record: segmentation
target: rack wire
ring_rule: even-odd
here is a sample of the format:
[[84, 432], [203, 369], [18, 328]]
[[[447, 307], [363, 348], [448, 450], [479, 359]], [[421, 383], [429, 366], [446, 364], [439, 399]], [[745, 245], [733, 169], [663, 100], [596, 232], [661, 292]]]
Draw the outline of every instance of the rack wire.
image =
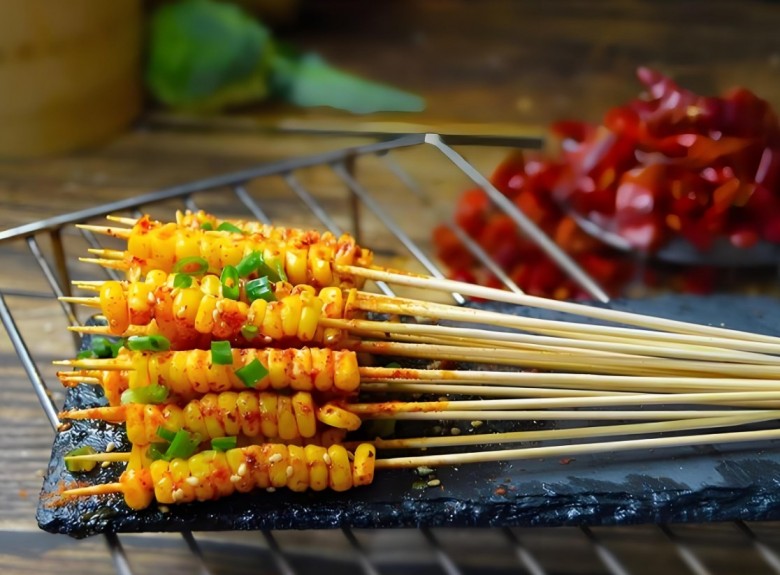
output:
[[[660, 566], [670, 575], [682, 573], [756, 572], [780, 574], [780, 559], [771, 536], [773, 525], [740, 523], [677, 528], [667, 525], [621, 528], [485, 529], [338, 531], [294, 534], [263, 531], [260, 536], [244, 534], [240, 537], [198, 539], [190, 532], [181, 533], [181, 544], [194, 562], [190, 571], [206, 575], [229, 572], [224, 563], [214, 570], [212, 556], [261, 553], [266, 564], [282, 575], [334, 570], [372, 575], [382, 573], [527, 573], [533, 575], [586, 573], [616, 575], [653, 572]], [[462, 175], [486, 191], [491, 200], [595, 300], [608, 301], [605, 291], [455, 149], [461, 145], [497, 145], [536, 148], [542, 143], [534, 138], [495, 139], [473, 136], [442, 136], [435, 134], [410, 134], [346, 149], [259, 166], [23, 225], [0, 233], [0, 247], [20, 245], [31, 254], [49, 291], [0, 286], [0, 317], [45, 414], [54, 429], [58, 426], [57, 409], [39, 366], [16, 321], [9, 298], [53, 298], [70, 294], [70, 275], [78, 254], [70, 252], [75, 237], [92, 248], [107, 247], [90, 232], [74, 228], [75, 224], [123, 212], [138, 215], [158, 205], [177, 201], [179, 207], [195, 210], [202, 206], [241, 212], [265, 223], [272, 222], [262, 201], [249, 188], [269, 178], [281, 179], [286, 191], [282, 201], [298, 200], [320, 226], [340, 235], [347, 224], [360, 242], [367, 210], [393, 240], [396, 254], [398, 246], [432, 276], [444, 276], [434, 261], [360, 177], [362, 162], [377, 158], [395, 182], [423, 207], [429, 200], [425, 188], [396, 158], [396, 152], [419, 153], [420, 148], [432, 148]], [[304, 183], [307, 170], [327, 168], [341, 185], [348, 217], [328, 206], [314, 185]], [[118, 575], [137, 575], [142, 572], [131, 560], [139, 536], [107, 534], [104, 538]], [[500, 268], [453, 220], [447, 223], [473, 255], [511, 290], [520, 290]], [[80, 321], [70, 305], [61, 304], [62, 317], [71, 326]], [[387, 285], [376, 284], [379, 291], [393, 293]], [[169, 536], [160, 538], [159, 545], [171, 545]], [[567, 558], [562, 562], [560, 547], [567, 547]], [[110, 277], [117, 277], [112, 270], [103, 270]], [[464, 299], [457, 294], [451, 294], [458, 303]]]

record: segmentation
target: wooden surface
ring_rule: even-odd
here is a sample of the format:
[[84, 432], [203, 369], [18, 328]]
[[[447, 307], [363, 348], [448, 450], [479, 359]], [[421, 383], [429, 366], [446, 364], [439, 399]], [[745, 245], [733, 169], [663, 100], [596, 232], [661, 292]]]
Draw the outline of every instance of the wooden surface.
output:
[[[346, 118], [326, 111], [294, 113], [278, 108], [250, 110], [240, 116], [205, 123], [147, 117], [139, 126], [105, 147], [37, 160], [0, 164], [0, 229], [260, 163], [357, 144], [361, 139], [284, 135], [267, 131], [270, 125], [364, 127], [372, 121], [403, 121], [435, 126], [444, 123], [493, 123], [493, 131], [540, 131], [548, 121], [567, 116], [597, 119], [606, 108], [636, 94], [633, 69], [645, 63], [675, 74], [693, 88], [711, 93], [741, 82], [780, 107], [780, 4], [771, 1], [658, 3], [636, 0], [529, 2], [455, 2], [307, 3], [297, 28], [283, 32], [293, 41], [320, 50], [331, 60], [360, 73], [387, 80], [425, 95], [430, 108], [421, 117]], [[0, 572], [9, 574], [62, 572], [104, 574], [115, 572], [100, 538], [79, 542], [38, 532], [33, 516], [52, 433], [5, 333], [0, 338]], [[434, 200], [429, 209], [410, 209], [411, 199], [398, 200], [386, 166], [375, 163], [361, 169], [360, 176], [417, 238], [426, 241], [431, 224], [447, 215], [453, 198], [468, 184], [447, 163], [428, 154], [399, 153], [396, 160], [421, 181]], [[60, 400], [48, 361], [72, 353], [60, 307], [50, 299], [8, 297], [16, 319], [48, 383]], [[260, 563], [273, 573], [265, 544], [258, 534], [207, 537], [207, 560], [218, 573], [256, 572]], [[190, 552], [179, 537], [124, 537], [137, 572], [192, 573], [194, 566]], [[0, 244], [0, 289], [47, 290], [23, 243]], [[544, 556], [556, 561], [556, 547], [562, 544], [574, 550], [569, 561], [557, 558], [558, 573], [605, 573], [589, 545], [580, 548], [565, 531], [562, 535], [526, 533]], [[329, 550], [336, 562], [357, 569], [341, 535], [337, 534], [282, 534], [283, 544], [305, 555], [313, 550]], [[279, 181], [249, 188], [274, 218], [305, 224], [304, 209], [288, 201], [289, 193]], [[326, 169], [305, 176], [304, 183], [320, 191], [343, 225], [349, 224], [349, 206], [341, 186]], [[739, 546], [732, 526], [714, 529], [720, 545], [712, 551], [716, 572], [733, 572]], [[392, 535], [367, 534], [372, 554], [412, 549], [433, 566], [430, 549], [410, 546], [416, 534], [405, 540]], [[505, 152], [468, 149], [465, 153], [486, 173]], [[392, 256], [403, 255], [385, 232], [370, 235], [369, 243]], [[656, 565], [673, 574], [682, 565], [673, 551], [655, 553]], [[629, 536], [624, 539], [625, 557], [642, 555], [643, 546]], [[498, 561], [513, 561], [511, 550], [496, 540]], [[171, 214], [172, 206], [160, 206], [159, 215]], [[760, 561], [751, 572], [766, 572]], [[638, 573], [647, 562], [633, 561]], [[642, 536], [653, 542], [652, 528]]]

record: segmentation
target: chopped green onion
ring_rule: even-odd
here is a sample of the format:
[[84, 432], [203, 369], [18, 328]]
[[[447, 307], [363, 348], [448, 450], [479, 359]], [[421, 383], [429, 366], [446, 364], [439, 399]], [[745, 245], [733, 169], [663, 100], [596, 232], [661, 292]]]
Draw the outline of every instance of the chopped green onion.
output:
[[223, 270], [220, 277], [222, 285], [222, 293], [223, 297], [235, 300], [239, 298], [240, 293], [239, 276], [238, 272], [234, 266], [230, 265], [226, 265]]
[[275, 268], [276, 266], [276, 272], [278, 276], [280, 281], [288, 281], [288, 278], [284, 270], [283, 266], [281, 262], [277, 262]]
[[276, 298], [271, 285], [267, 276], [248, 281], [245, 286], [245, 290], [247, 298], [250, 303], [258, 299], [262, 299], [269, 302], [276, 301]]
[[159, 459], [166, 460], [165, 452], [169, 445], [169, 441], [164, 443], [151, 443], [147, 451], [147, 455], [152, 461], [161, 460]]
[[81, 460], [73, 461], [66, 459], [73, 456], [88, 455], [96, 453], [95, 449], [90, 446], [84, 446], [77, 448], [70, 451], [65, 454], [65, 463], [66, 469], [70, 472], [88, 472], [95, 468], [98, 462], [96, 461], [83, 461]]
[[117, 357], [119, 350], [125, 343], [124, 339], [113, 340], [101, 337], [93, 337], [91, 341], [90, 348], [82, 351], [77, 355], [77, 359], [94, 358], [113, 358]]
[[125, 390], [122, 394], [120, 400], [121, 404], [137, 403], [142, 404], [159, 404], [164, 402], [168, 397], [169, 389], [161, 385], [154, 384], [137, 388]]
[[177, 261], [172, 270], [175, 273], [180, 273], [190, 275], [199, 275], [205, 273], [208, 269], [209, 265], [206, 259], [198, 256], [188, 256], [190, 257], [185, 257]]
[[247, 277], [257, 270], [260, 266], [264, 265], [264, 259], [262, 253], [259, 251], [253, 251], [245, 256], [237, 265], [236, 268], [240, 277]]
[[78, 359], [90, 359], [95, 358], [97, 357], [95, 353], [90, 349], [86, 349], [78, 353], [76, 357]]
[[255, 387], [258, 382], [268, 375], [268, 370], [258, 359], [254, 359], [253, 361], [241, 368], [235, 371], [235, 373], [247, 387]]
[[166, 429], [162, 426], [158, 426], [156, 433], [157, 436], [165, 441], [170, 442], [174, 439], [176, 432]]
[[191, 287], [192, 283], [192, 276], [184, 273], [176, 273], [173, 279], [173, 288], [187, 288]]
[[213, 438], [211, 441], [211, 446], [213, 450], [220, 451], [225, 451], [236, 448], [237, 444], [237, 439], [234, 435], [229, 437], [223, 437]]
[[200, 228], [201, 230], [210, 231], [214, 229], [212, 224], [209, 222], [203, 222], [200, 226]]
[[398, 369], [402, 367], [398, 362], [390, 362], [392, 363], [388, 363], [385, 367], [387, 368]]
[[195, 453], [201, 441], [200, 435], [194, 433], [192, 434], [184, 430], [178, 430], [175, 435], [164, 455], [167, 461], [178, 458], [186, 459]]
[[241, 327], [241, 333], [243, 337], [247, 340], [251, 340], [257, 337], [259, 331], [257, 326], [248, 324]]
[[231, 346], [229, 341], [213, 341], [211, 344], [211, 363], [217, 365], [229, 365], [233, 363], [233, 358]]
[[223, 222], [217, 227], [217, 231], [223, 231], [232, 233], [236, 233], [243, 234], [244, 232], [240, 228], [233, 224], [229, 222]]
[[127, 339], [126, 346], [130, 351], [165, 351], [169, 350], [171, 345], [169, 340], [165, 337], [161, 335], [149, 335], [147, 336], [132, 336]]

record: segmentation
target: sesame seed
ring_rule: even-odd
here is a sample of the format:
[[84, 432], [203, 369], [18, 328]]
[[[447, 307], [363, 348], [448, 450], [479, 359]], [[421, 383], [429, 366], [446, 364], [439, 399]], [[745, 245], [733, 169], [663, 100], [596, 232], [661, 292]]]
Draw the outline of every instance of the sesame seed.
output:
[[289, 478], [293, 476], [294, 470], [293, 465], [292, 467], [291, 465], [286, 468], [286, 476]]
[[180, 488], [176, 488], [172, 493], [172, 497], [176, 502], [181, 501], [184, 499], [185, 495], [184, 491]]
[[231, 475], [230, 478], [230, 482], [232, 483], [236, 483], [240, 482], [242, 478], [238, 475]]
[[217, 309], [214, 309], [212, 313], [212, 317], [214, 321], [217, 321], [219, 318], [219, 313]]
[[248, 469], [246, 463], [241, 463], [237, 471], [238, 476], [243, 476], [247, 474]]
[[456, 427], [452, 427], [450, 430], [451, 435], [452, 435], [456, 436], [461, 434], [461, 429]]
[[427, 485], [430, 487], [435, 487], [441, 485], [441, 481], [438, 479], [432, 479], [427, 482]]
[[199, 485], [200, 481], [198, 477], [194, 476], [190, 476], [185, 479], [186, 483], [194, 487]]
[[181, 306], [176, 312], [176, 317], [179, 318], [183, 318], [186, 314], [187, 310], [187, 306]]
[[116, 449], [116, 445], [115, 442], [111, 441], [106, 445], [105, 452], [111, 452], [115, 450]]
[[110, 464], [112, 462], [108, 461], [105, 461], [101, 463], [101, 468], [107, 468]]
[[332, 461], [331, 458], [328, 453], [324, 453], [322, 457], [323, 461], [328, 465], [331, 465]]
[[276, 488], [272, 486], [267, 488], [266, 487], [266, 491], [269, 493], [272, 493], [276, 491]]
[[161, 513], [167, 513], [170, 511], [169, 507], [168, 507], [164, 505], [160, 505], [158, 508]]
[[156, 299], [154, 294], [153, 292], [149, 292], [147, 296], [147, 301], [149, 304], [153, 304], [156, 303]]
[[282, 456], [280, 453], [276, 453], [269, 457], [269, 463], [273, 464], [278, 462], [282, 460]]
[[475, 421], [471, 421], [471, 425], [473, 428], [477, 428], [481, 427], [484, 423], [483, 421], [479, 420], [473, 420]]

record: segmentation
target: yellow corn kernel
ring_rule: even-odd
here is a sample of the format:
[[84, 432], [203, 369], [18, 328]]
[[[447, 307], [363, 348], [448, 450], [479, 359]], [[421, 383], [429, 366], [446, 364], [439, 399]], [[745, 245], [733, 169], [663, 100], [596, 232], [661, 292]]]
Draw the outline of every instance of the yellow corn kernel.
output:
[[194, 486], [186, 481], [190, 476], [189, 464], [184, 459], [176, 458], [171, 461], [169, 465], [169, 470], [174, 487], [174, 489], [179, 490], [179, 495], [175, 497], [176, 503], [192, 502], [195, 498], [195, 493]]
[[221, 292], [221, 282], [219, 276], [212, 274], [205, 274], [201, 279], [200, 284], [200, 288], [203, 293], [214, 296], [219, 296]]
[[166, 424], [162, 411], [158, 405], [150, 404], [142, 404], [142, 417], [144, 424], [146, 440], [146, 443], [151, 443], [158, 440], [157, 435], [157, 430]]
[[200, 251], [201, 255], [208, 263], [209, 271], [218, 273], [223, 267], [221, 259], [221, 244], [222, 238], [212, 235], [204, 234], [200, 241]]
[[235, 448], [225, 452], [225, 458], [231, 472], [230, 480], [234, 485], [237, 491], [242, 492], [246, 492], [250, 491], [254, 488], [252, 472], [247, 462], [247, 457], [243, 449], [239, 448]]
[[217, 297], [212, 295], [204, 295], [200, 301], [194, 321], [194, 328], [200, 333], [208, 334], [212, 332], [214, 325], [214, 313], [216, 309]]
[[320, 244], [314, 244], [309, 249], [308, 266], [311, 279], [314, 284], [321, 286], [331, 286], [334, 282], [331, 262], [332, 260], [332, 251]]
[[171, 504], [175, 502], [172, 495], [175, 488], [170, 474], [168, 462], [161, 460], [153, 461], [149, 469], [154, 490], [155, 499], [158, 503], [167, 504]]
[[136, 469], [130, 468], [122, 473], [120, 480], [122, 486], [125, 503], [132, 509], [137, 510], [145, 509], [151, 504], [153, 497], [153, 485], [149, 469], [140, 468]]
[[249, 437], [256, 437], [260, 435], [260, 420], [258, 396], [253, 392], [241, 392], [237, 394], [236, 403], [236, 407], [238, 414], [238, 420], [240, 423], [240, 429], [243, 434]]
[[290, 378], [290, 382], [289, 387], [294, 390], [305, 391], [312, 391], [313, 387], [312, 377], [313, 369], [312, 351], [308, 348], [302, 348], [296, 352], [294, 361], [288, 367], [288, 371]]
[[299, 435], [304, 438], [309, 438], [315, 436], [317, 429], [317, 419], [315, 413], [315, 407], [313, 399], [309, 392], [303, 392], [299, 391], [292, 396], [292, 406], [295, 417], [297, 430]]
[[268, 303], [266, 300], [258, 299], [251, 303], [249, 310], [247, 319], [248, 323], [258, 328], [259, 333], [262, 333], [261, 329], [264, 323], [264, 319], [266, 314]]
[[337, 492], [346, 491], [352, 487], [352, 470], [348, 454], [345, 448], [340, 445], [331, 445], [328, 449], [328, 454], [330, 459], [329, 472], [329, 484], [330, 488]]
[[229, 480], [231, 472], [224, 452], [219, 452], [210, 450], [205, 452], [210, 460], [211, 474], [211, 481], [213, 482], [219, 497], [230, 495], [235, 491], [235, 485]]
[[284, 336], [284, 331], [281, 313], [282, 309], [281, 301], [275, 301], [268, 304], [263, 320], [263, 324], [260, 328], [260, 333], [274, 340], [281, 340]]
[[128, 239], [127, 249], [128, 253], [138, 258], [147, 259], [152, 256], [152, 245], [153, 237], [151, 233], [138, 231], [133, 231]]
[[127, 465], [127, 469], [135, 469], [137, 470], [146, 469], [147, 471], [152, 461], [147, 454], [148, 449], [147, 445], [133, 445], [130, 452], [130, 457]]
[[287, 477], [287, 487], [291, 490], [297, 492], [305, 491], [308, 487], [309, 481], [309, 473], [304, 448], [296, 445], [288, 445], [287, 448], [289, 455], [288, 467], [286, 471]]
[[125, 407], [126, 421], [126, 430], [128, 439], [132, 444], [143, 445], [151, 443], [150, 438], [147, 438], [145, 422], [143, 416], [144, 404], [127, 404]]
[[255, 486], [260, 489], [265, 489], [271, 486], [269, 471], [270, 466], [267, 454], [268, 448], [268, 444], [261, 445], [251, 445], [242, 449], [231, 450], [227, 452], [229, 457], [232, 456], [232, 451], [241, 451], [241, 455], [244, 463], [246, 463], [249, 473]]
[[335, 359], [334, 386], [338, 389], [347, 392], [352, 392], [357, 390], [360, 384], [360, 373], [356, 354], [348, 351], [339, 351], [334, 353]]
[[239, 412], [237, 402], [239, 394], [235, 392], [225, 391], [217, 394], [217, 401], [220, 414], [221, 412], [222, 424], [226, 436], [237, 436], [241, 428], [239, 418]]
[[151, 384], [148, 367], [149, 359], [149, 355], [144, 353], [136, 353], [131, 356], [131, 369], [128, 378], [128, 387], [134, 389], [147, 386]]
[[333, 318], [341, 318], [343, 309], [343, 295], [341, 287], [325, 287], [320, 290], [318, 297], [323, 302], [322, 313], [324, 317]]
[[307, 445], [304, 449], [306, 460], [309, 470], [309, 486], [312, 491], [321, 491], [327, 488], [329, 484], [329, 467], [326, 462], [327, 456], [327, 448], [317, 445]]
[[317, 297], [305, 292], [300, 295], [302, 305], [297, 334], [298, 339], [304, 342], [312, 341], [315, 337], [322, 312], [323, 302]]
[[144, 282], [150, 285], [154, 288], [160, 287], [166, 283], [168, 277], [167, 273], [160, 269], [151, 269], [146, 275]]
[[269, 392], [261, 392], [259, 396], [260, 424], [261, 433], [264, 437], [273, 438], [278, 436], [277, 409], [277, 394]]
[[334, 352], [326, 348], [310, 348], [312, 359], [312, 373], [314, 374], [314, 386], [317, 391], [330, 391], [333, 387], [333, 377], [335, 365]]
[[323, 430], [320, 434], [320, 442], [323, 447], [327, 448], [333, 445], [342, 443], [347, 434], [346, 430], [335, 428], [329, 428]]
[[153, 296], [153, 286], [144, 282], [130, 282], [127, 289], [127, 294], [129, 321], [130, 325], [146, 325], [152, 320], [153, 304], [150, 300], [150, 296]]
[[285, 256], [285, 270], [290, 282], [294, 284], [304, 284], [308, 282], [307, 271], [307, 248], [294, 248], [288, 247]]
[[176, 261], [189, 257], [195, 257], [200, 256], [199, 249], [199, 244], [198, 237], [188, 230], [187, 230], [178, 227], [176, 236], [174, 249]]
[[110, 332], [114, 334], [121, 334], [125, 332], [130, 324], [130, 320], [127, 297], [123, 284], [117, 281], [105, 281], [101, 287], [99, 297], [102, 311], [107, 319]]
[[207, 428], [204, 416], [200, 408], [200, 403], [197, 401], [190, 401], [185, 406], [183, 410], [184, 422], [184, 427], [190, 431], [198, 434], [202, 437], [207, 437]]
[[204, 394], [210, 391], [210, 383], [208, 378], [208, 374], [206, 369], [207, 361], [203, 353], [193, 352], [180, 354], [186, 356], [186, 376], [190, 386], [197, 394]]
[[276, 349], [268, 349], [268, 375], [272, 389], [283, 389], [287, 387], [287, 365], [291, 358], [292, 353], [287, 353], [288, 351], [292, 352], [292, 350]]
[[376, 450], [373, 445], [364, 443], [359, 445], [354, 454], [353, 469], [353, 486], [369, 485], [373, 482], [376, 456]]
[[301, 436], [298, 432], [295, 415], [293, 411], [292, 402], [291, 398], [283, 395], [279, 395], [277, 401], [277, 413], [278, 437], [283, 440], [289, 440]]
[[197, 478], [197, 483], [194, 487], [194, 493], [197, 500], [204, 501], [214, 499], [215, 495], [217, 491], [212, 478], [211, 456], [215, 452], [211, 451], [205, 451], [196, 454], [189, 458], [188, 463], [190, 471], [190, 475]]
[[203, 295], [201, 291], [197, 288], [190, 287], [190, 288], [179, 289], [174, 298], [173, 303], [173, 314], [177, 321], [187, 326], [194, 325], [196, 320]]
[[298, 336], [298, 327], [300, 320], [303, 306], [300, 295], [291, 295], [280, 301], [281, 307], [280, 313], [283, 335], [289, 338]]
[[182, 408], [174, 404], [167, 404], [163, 406], [162, 405], [161, 414], [163, 421], [162, 427], [169, 431], [175, 432], [185, 427], [185, 423], [184, 412]]
[[166, 362], [170, 365], [169, 374], [169, 378], [164, 382], [173, 393], [185, 397], [189, 397], [193, 395], [190, 387], [188, 383], [188, 371], [187, 367], [188, 361], [188, 354], [174, 352], [170, 356], [170, 361]]
[[279, 444], [266, 444], [265, 455], [269, 464], [269, 477], [271, 485], [276, 488], [285, 487], [287, 482], [287, 469], [289, 465], [289, 453], [286, 445]]
[[103, 377], [103, 388], [104, 394], [110, 405], [114, 406], [121, 404], [121, 394], [125, 386], [125, 382], [123, 376], [123, 372], [113, 370], [105, 373]]
[[332, 403], [328, 403], [318, 409], [316, 415], [317, 420], [329, 426], [350, 431], [353, 431], [359, 428], [362, 422], [359, 416], [339, 406]]
[[213, 393], [208, 393], [200, 398], [200, 410], [202, 414], [207, 433], [206, 437], [211, 438], [227, 436], [227, 434], [223, 425], [223, 415], [219, 409], [218, 400], [218, 395]]

